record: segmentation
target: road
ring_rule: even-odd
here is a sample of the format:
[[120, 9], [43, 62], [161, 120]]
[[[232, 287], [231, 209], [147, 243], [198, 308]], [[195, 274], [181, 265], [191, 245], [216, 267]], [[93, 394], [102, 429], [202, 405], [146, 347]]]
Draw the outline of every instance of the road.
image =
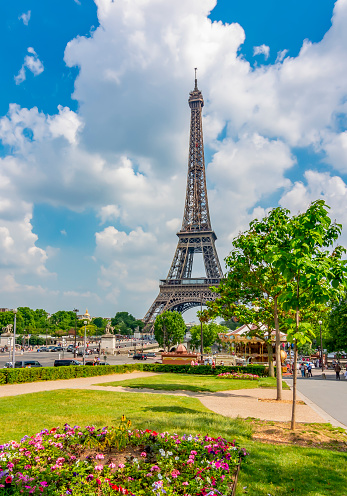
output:
[[[55, 359], [74, 359], [74, 354], [70, 352], [40, 352], [32, 351], [30, 352], [24, 352], [23, 355], [19, 352], [16, 352], [16, 360], [37, 360], [43, 366], [53, 366]], [[106, 361], [111, 365], [121, 364], [128, 363], [134, 363], [133, 357], [128, 357], [126, 353], [121, 355], [107, 355]], [[0, 368], [3, 368], [6, 362], [12, 360], [12, 352], [11, 355], [11, 359], [9, 359], [9, 352], [5, 353], [0, 353]], [[86, 356], [86, 360], [93, 360], [95, 354], [90, 354], [92, 355]], [[137, 343], [136, 350], [142, 350], [141, 344]], [[148, 358], [149, 363], [156, 361], [156, 358]], [[76, 359], [82, 361], [82, 357], [80, 356]], [[134, 350], [134, 346], [132, 343], [131, 349]], [[146, 352], [146, 346], [144, 346], [144, 352]], [[103, 361], [103, 357], [103, 356], [99, 358]]]
[[[316, 405], [347, 428], [347, 381], [342, 376], [340, 381], [335, 380], [335, 371], [326, 371], [326, 380], [322, 379], [320, 370], [313, 369], [314, 378], [304, 378], [298, 377], [297, 384], [298, 391], [304, 395]], [[292, 379], [286, 379], [287, 383], [292, 387]]]

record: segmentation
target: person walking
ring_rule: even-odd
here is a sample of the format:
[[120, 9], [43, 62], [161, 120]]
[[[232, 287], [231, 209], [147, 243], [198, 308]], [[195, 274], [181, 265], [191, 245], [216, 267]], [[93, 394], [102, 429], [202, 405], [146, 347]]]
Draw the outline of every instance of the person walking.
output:
[[305, 366], [303, 362], [300, 367], [301, 371], [302, 378], [305, 378]]
[[307, 376], [309, 377], [313, 377], [312, 372], [312, 367], [310, 363], [309, 363], [307, 367]]
[[341, 367], [339, 362], [337, 362], [335, 366], [336, 378], [336, 380], [340, 380], [340, 375]]

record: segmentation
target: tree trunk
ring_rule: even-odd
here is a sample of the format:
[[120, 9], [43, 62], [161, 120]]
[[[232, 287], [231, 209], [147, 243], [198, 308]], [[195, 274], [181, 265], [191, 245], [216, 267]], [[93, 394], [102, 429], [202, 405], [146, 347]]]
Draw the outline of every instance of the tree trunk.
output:
[[269, 369], [269, 376], [271, 377], [275, 377], [274, 370], [273, 350], [271, 340], [267, 340], [266, 343], [268, 355]]
[[291, 429], [295, 431], [296, 413], [296, 397], [297, 377], [297, 343], [295, 339], [294, 342], [294, 353], [293, 374], [293, 391], [292, 408]]
[[280, 340], [280, 336], [278, 316], [277, 297], [274, 297], [274, 317], [276, 336], [275, 350], [276, 362], [276, 367], [277, 389], [277, 399], [278, 401], [282, 400], [282, 370], [281, 366], [280, 347], [281, 343]]

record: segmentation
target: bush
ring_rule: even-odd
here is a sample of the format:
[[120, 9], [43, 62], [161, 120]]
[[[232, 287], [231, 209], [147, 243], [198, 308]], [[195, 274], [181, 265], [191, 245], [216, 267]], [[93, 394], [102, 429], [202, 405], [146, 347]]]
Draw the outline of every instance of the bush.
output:
[[217, 375], [224, 372], [238, 372], [255, 374], [261, 376], [266, 376], [267, 374], [264, 366], [254, 365], [250, 365], [246, 367], [234, 366], [216, 366], [214, 369], [208, 365], [195, 366], [185, 365], [176, 365], [149, 363], [137, 363], [133, 364], [114, 365], [98, 366], [76, 366], [54, 367], [30, 368], [6, 369], [0, 369], [0, 385], [9, 384], [27, 383], [41, 381], [72, 379], [72, 378], [102, 376], [112, 374], [119, 374], [127, 372], [138, 371], [176, 373], [200, 375]]
[[234, 372], [249, 373], [257, 375], [262, 377], [268, 375], [265, 369], [265, 366], [258, 365], [238, 366], [217, 366], [213, 368], [209, 365], [202, 365], [198, 366], [184, 365], [158, 364], [149, 364], [145, 363], [147, 364], [143, 364], [143, 370], [146, 371], [158, 372], [177, 373], [200, 375], [217, 375], [224, 372]]

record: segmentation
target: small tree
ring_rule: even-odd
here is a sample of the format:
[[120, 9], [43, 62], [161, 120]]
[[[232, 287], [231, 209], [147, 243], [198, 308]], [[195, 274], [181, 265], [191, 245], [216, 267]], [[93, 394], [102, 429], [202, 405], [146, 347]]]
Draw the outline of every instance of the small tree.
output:
[[[211, 348], [214, 343], [218, 340], [218, 334], [224, 332], [229, 329], [225, 326], [220, 325], [212, 321], [212, 322], [202, 324], [203, 338], [203, 344], [204, 348]], [[201, 342], [201, 325], [195, 325], [190, 328], [191, 338], [191, 346], [195, 349], [199, 349]]]
[[[233, 240], [233, 249], [230, 254], [225, 260], [228, 271], [227, 275], [217, 288], [211, 288], [220, 295], [215, 301], [207, 304], [209, 308], [207, 312], [211, 317], [220, 316], [226, 319], [237, 317], [240, 321], [255, 325], [259, 331], [266, 325], [270, 333], [273, 328], [276, 333], [275, 350], [277, 369], [277, 400], [282, 400], [282, 379], [280, 351], [280, 329], [283, 310], [279, 300], [280, 296], [285, 289], [285, 281], [281, 272], [275, 268], [274, 262], [275, 254], [279, 247], [284, 247], [289, 239], [288, 229], [289, 211], [281, 208], [276, 208], [271, 211], [268, 216], [260, 221], [256, 219], [250, 223], [250, 229], [240, 234]], [[272, 351], [271, 334], [268, 335], [267, 345], [270, 369], [272, 370]], [[262, 333], [264, 339], [267, 335]]]
[[293, 402], [291, 428], [295, 429], [296, 403], [296, 378], [297, 344], [302, 345], [312, 340], [307, 331], [311, 332], [311, 325], [307, 323], [300, 323], [300, 316], [311, 311], [313, 307], [338, 300], [345, 291], [347, 283], [346, 272], [346, 261], [340, 259], [346, 250], [339, 245], [330, 251], [341, 232], [342, 228], [340, 224], [332, 223], [328, 215], [328, 207], [323, 200], [317, 200], [310, 205], [306, 212], [292, 217], [288, 223], [289, 240], [271, 253], [272, 261], [275, 268], [280, 271], [286, 281], [286, 285], [280, 296], [280, 301], [284, 308], [295, 313], [295, 331], [291, 333], [294, 345]]
[[186, 326], [184, 320], [182, 316], [179, 312], [175, 311], [166, 311], [161, 314], [157, 316], [154, 325], [154, 331], [155, 337], [159, 345], [166, 349], [170, 350], [170, 348], [178, 343], [182, 342], [186, 331]]

